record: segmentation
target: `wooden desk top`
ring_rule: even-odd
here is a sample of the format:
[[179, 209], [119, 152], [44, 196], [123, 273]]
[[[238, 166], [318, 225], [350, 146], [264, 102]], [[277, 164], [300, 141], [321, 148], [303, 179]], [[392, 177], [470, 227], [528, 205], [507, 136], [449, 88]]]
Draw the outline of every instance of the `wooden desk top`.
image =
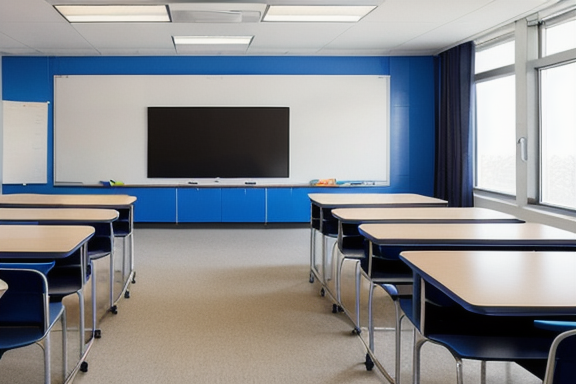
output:
[[7, 195], [0, 195], [0, 207], [92, 207], [106, 207], [110, 208], [117, 207], [129, 207], [136, 201], [136, 197], [127, 195], [118, 195], [114, 194], [110, 195], [53, 194], [9, 194]]
[[431, 224], [408, 224], [360, 224], [359, 229], [360, 233], [373, 243], [379, 245], [413, 245], [424, 244], [447, 245], [546, 245], [576, 246], [576, 233], [537, 223], [511, 223], [494, 225], [489, 223], [471, 223], [466, 225], [445, 223]]
[[523, 221], [511, 215], [496, 211], [484, 208], [436, 207], [421, 207], [403, 208], [399, 207], [394, 209], [384, 208], [339, 208], [332, 210], [332, 215], [344, 223], [360, 223], [375, 222], [398, 223], [436, 223], [440, 222], [455, 223], [484, 222], [503, 223], [503, 222], [518, 223]]
[[60, 208], [0, 208], [0, 221], [11, 222], [21, 222], [26, 221], [45, 222], [49, 221], [54, 222], [75, 222], [94, 223], [98, 222], [107, 223], [117, 220], [120, 214], [115, 210], [109, 209], [79, 208], [68, 208], [64, 209]]
[[362, 193], [352, 194], [346, 194], [335, 193], [331, 194], [308, 194], [311, 202], [324, 208], [366, 207], [405, 206], [447, 206], [447, 201], [417, 194], [387, 194], [383, 193], [379, 194], [366, 194]]
[[437, 287], [469, 311], [485, 314], [513, 315], [542, 314], [576, 313], [576, 252], [524, 252], [502, 251], [410, 251], [401, 253], [401, 258], [428, 282]]
[[54, 259], [67, 257], [79, 248], [89, 239], [94, 235], [94, 228], [89, 226], [68, 226], [64, 225], [60, 226], [28, 225], [0, 225], [0, 258], [49, 258]]

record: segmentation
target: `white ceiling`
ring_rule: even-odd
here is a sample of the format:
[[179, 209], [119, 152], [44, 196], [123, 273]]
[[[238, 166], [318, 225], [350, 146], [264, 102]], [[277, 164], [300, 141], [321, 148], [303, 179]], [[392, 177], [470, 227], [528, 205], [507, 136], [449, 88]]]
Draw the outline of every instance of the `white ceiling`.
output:
[[[560, 0], [300, 0], [215, 1], [104, 0], [0, 0], [0, 55], [93, 56], [220, 55], [250, 55], [365, 56], [434, 55], [483, 32], [527, 16]], [[173, 13], [173, 23], [70, 24], [53, 8], [53, 4], [168, 4]], [[377, 5], [377, 8], [357, 23], [278, 23], [251, 21], [255, 12], [263, 13], [267, 4], [298, 5]], [[177, 52], [172, 41], [172, 35], [254, 35], [250, 48], [242, 52], [228, 52], [216, 50]], [[191, 22], [192, 15], [208, 15], [194, 11], [217, 11], [228, 10], [243, 11], [245, 22]], [[175, 16], [179, 9], [180, 17]]]

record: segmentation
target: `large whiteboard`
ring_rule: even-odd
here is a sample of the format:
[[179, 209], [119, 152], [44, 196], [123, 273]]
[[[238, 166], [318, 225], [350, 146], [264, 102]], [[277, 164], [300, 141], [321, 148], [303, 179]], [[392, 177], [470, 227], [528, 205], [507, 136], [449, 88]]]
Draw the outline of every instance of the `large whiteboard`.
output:
[[54, 90], [54, 179], [56, 183], [73, 183], [96, 184], [102, 180], [120, 180], [127, 184], [177, 184], [188, 180], [147, 178], [147, 106], [290, 106], [290, 177], [286, 179], [263, 179], [258, 184], [292, 184], [307, 183], [312, 179], [335, 178], [339, 180], [365, 180], [389, 183], [389, 76], [275, 75], [73, 75], [55, 77]]

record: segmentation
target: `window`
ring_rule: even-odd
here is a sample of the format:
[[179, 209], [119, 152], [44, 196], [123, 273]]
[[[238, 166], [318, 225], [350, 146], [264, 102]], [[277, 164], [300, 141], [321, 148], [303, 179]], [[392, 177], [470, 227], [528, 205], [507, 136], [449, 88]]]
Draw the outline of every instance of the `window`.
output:
[[541, 100], [541, 203], [561, 207], [576, 209], [576, 62], [540, 70]]
[[490, 70], [509, 65], [514, 64], [515, 46], [514, 47], [515, 42], [512, 40], [486, 49], [477, 51], [475, 57], [475, 73], [481, 73]]
[[507, 76], [498, 79], [476, 83], [476, 90], [477, 103], [476, 110], [476, 187], [483, 189], [513, 195], [515, 194], [515, 163], [516, 159], [515, 130], [515, 76]]
[[511, 195], [515, 195], [516, 191], [515, 175], [516, 169], [516, 146], [515, 77], [511, 66], [514, 62], [515, 52], [514, 41], [508, 39], [482, 47], [477, 48], [475, 65], [476, 73], [476, 114], [475, 137], [475, 187], [484, 190]]
[[544, 21], [541, 26], [541, 36], [542, 56], [546, 57], [555, 54], [564, 53], [554, 57], [539, 68], [540, 106], [540, 164], [539, 203], [555, 207], [576, 210], [576, 52], [576, 11], [572, 11]]
[[546, 56], [571, 49], [576, 48], [576, 18], [562, 23], [545, 23], [545, 32], [543, 41], [544, 51], [544, 56]]

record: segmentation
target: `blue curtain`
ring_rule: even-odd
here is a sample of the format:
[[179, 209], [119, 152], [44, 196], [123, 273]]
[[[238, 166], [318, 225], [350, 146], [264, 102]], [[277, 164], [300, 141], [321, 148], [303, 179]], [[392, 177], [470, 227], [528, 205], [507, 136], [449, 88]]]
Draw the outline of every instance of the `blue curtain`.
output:
[[473, 206], [473, 167], [472, 132], [474, 93], [474, 64], [475, 48], [473, 42], [468, 42], [439, 54], [440, 78], [439, 118], [436, 137], [435, 196], [448, 201], [451, 207], [468, 207]]

